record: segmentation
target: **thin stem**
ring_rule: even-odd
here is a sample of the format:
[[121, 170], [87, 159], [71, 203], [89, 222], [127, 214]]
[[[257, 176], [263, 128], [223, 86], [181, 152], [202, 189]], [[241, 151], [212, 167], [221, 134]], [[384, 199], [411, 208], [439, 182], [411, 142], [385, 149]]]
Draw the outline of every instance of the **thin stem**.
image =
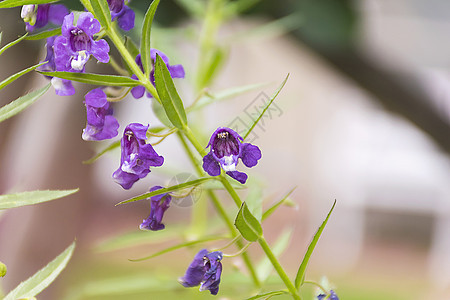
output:
[[233, 254], [223, 254], [224, 257], [233, 258], [231, 257], [236, 257], [244, 253], [252, 243], [250, 242], [249, 242], [237, 252]]
[[322, 290], [325, 294], [329, 294], [329, 292], [320, 284], [316, 282], [312, 281], [304, 281], [303, 284], [309, 284], [314, 285]]
[[214, 251], [221, 251], [229, 247], [238, 241], [238, 240], [243, 236], [239, 234], [235, 237], [228, 243], [224, 246], [220, 248], [214, 249]]
[[239, 196], [231, 185], [226, 178], [222, 175], [220, 175], [220, 180], [223, 185], [230, 195], [234, 201], [237, 207], [240, 208], [242, 204], [242, 202]]
[[271, 262], [280, 277], [288, 289], [294, 299], [301, 300], [301, 298], [296, 289], [294, 285], [285, 272], [283, 268], [273, 253], [270, 247], [263, 236], [258, 239], [258, 242], [268, 258]]

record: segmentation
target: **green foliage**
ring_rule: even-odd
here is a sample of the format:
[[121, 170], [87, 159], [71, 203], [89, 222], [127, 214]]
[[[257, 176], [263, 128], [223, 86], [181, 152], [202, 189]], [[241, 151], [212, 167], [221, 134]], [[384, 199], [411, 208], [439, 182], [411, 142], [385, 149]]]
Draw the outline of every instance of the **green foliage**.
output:
[[25, 281], [21, 283], [4, 298], [4, 300], [13, 300], [33, 297], [37, 295], [54, 281], [61, 272], [66, 266], [71, 257], [75, 247], [75, 242], [74, 242], [57, 257], [46, 266], [36, 273], [31, 277]]
[[106, 29], [110, 28], [111, 24], [111, 15], [110, 10], [108, 4], [106, 0], [90, 0], [90, 3], [92, 7], [92, 12], [95, 17], [100, 23], [104, 29]]
[[[4, 46], [0, 49], [0, 55], [6, 50], [11, 47], [15, 45], [24, 39], [25, 39], [28, 34], [29, 33], [25, 33], [24, 35], [17, 39], [11, 42]], [[2, 3], [4, 2], [0, 2], [0, 6]], [[1, 5], [0, 7], [1, 9]]]
[[295, 187], [289, 191], [283, 198], [274, 204], [268, 209], [263, 213], [262, 218], [263, 221], [268, 218], [271, 214], [275, 212], [276, 210], [280, 205], [288, 203], [291, 206], [295, 205], [294, 204], [289, 202], [289, 196], [294, 192], [297, 187]]
[[5, 276], [7, 272], [7, 268], [6, 265], [1, 262], [0, 263], [0, 277], [4, 277]]
[[71, 190], [40, 190], [36, 191], [24, 192], [14, 194], [0, 195], [0, 209], [6, 209], [18, 207], [40, 203], [49, 201], [67, 196], [77, 192], [79, 189], [75, 189]]
[[156, 56], [155, 73], [155, 83], [156, 89], [160, 97], [162, 105], [165, 111], [167, 116], [173, 125], [178, 128], [181, 129], [185, 128], [187, 124], [187, 119], [182, 100], [179, 96], [174, 85], [172, 78], [166, 65], [163, 61], [159, 55]]
[[0, 90], [20, 77], [24, 75], [29, 72], [34, 70], [40, 66], [44, 65], [47, 62], [43, 62], [38, 64], [23, 70], [12, 75], [7, 78], [1, 82], [0, 83]]
[[151, 29], [155, 13], [159, 3], [159, 0], [153, 0], [146, 13], [144, 19], [141, 35], [141, 45], [140, 47], [141, 59], [144, 70], [144, 74], [148, 77], [152, 68], [152, 61], [150, 56], [151, 42]]
[[42, 4], [55, 2], [58, 0], [2, 0], [4, 1], [0, 2], [0, 8], [9, 8], [16, 7], [24, 5], [35, 4]]
[[61, 27], [59, 27], [53, 29], [44, 31], [36, 34], [26, 36], [25, 40], [38, 40], [47, 38], [53, 36], [62, 34], [61, 33]]
[[235, 225], [241, 234], [247, 241], [254, 242], [258, 240], [262, 235], [263, 233], [261, 225], [257, 219], [252, 215], [247, 206], [245, 202], [243, 202], [235, 220]]
[[38, 72], [44, 75], [49, 76], [76, 81], [80, 82], [94, 85], [107, 86], [112, 86], [133, 87], [139, 85], [139, 81], [132, 79], [128, 77], [115, 75], [109, 75], [86, 73], [78, 73], [70, 72], [56, 71], [54, 72]]
[[273, 291], [261, 294], [256, 295], [252, 297], [245, 299], [248, 300], [264, 299], [268, 299], [272, 297], [285, 294], [289, 294], [287, 291], [283, 290], [279, 290], [277, 291]]
[[25, 109], [32, 104], [39, 98], [46, 93], [49, 88], [50, 88], [51, 84], [50, 83], [42, 88], [32, 92], [15, 100], [8, 104], [0, 108], [0, 122], [1, 122], [17, 114]]

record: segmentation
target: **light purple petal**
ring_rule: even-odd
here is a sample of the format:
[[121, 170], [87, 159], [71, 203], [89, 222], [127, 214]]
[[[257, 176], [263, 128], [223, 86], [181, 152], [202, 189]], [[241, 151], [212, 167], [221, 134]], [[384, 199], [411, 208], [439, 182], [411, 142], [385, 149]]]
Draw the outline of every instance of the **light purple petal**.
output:
[[157, 60], [156, 59], [156, 54], [157, 54], [162, 58], [163, 62], [167, 65], [169, 63], [169, 59], [162, 51], [152, 48], [150, 50], [150, 56], [153, 61]]
[[53, 23], [53, 24], [60, 25], [62, 24], [65, 16], [69, 14], [69, 10], [63, 5], [61, 4], [58, 4], [54, 5], [50, 5], [48, 14], [49, 20], [49, 21]]
[[70, 80], [69, 80], [53, 77], [51, 80], [52, 85], [55, 89], [55, 93], [60, 96], [70, 96], [74, 94], [75, 94], [75, 89], [72, 84]]
[[234, 179], [238, 181], [242, 184], [245, 184], [248, 177], [245, 173], [237, 171], [229, 171], [225, 173]]
[[116, 183], [120, 184], [124, 189], [130, 189], [135, 182], [139, 180], [139, 176], [135, 174], [133, 174], [127, 173], [122, 171], [120, 167], [113, 173], [113, 175], [112, 176]]
[[216, 176], [220, 175], [220, 171], [221, 172], [219, 163], [215, 160], [211, 152], [204, 156], [203, 159], [203, 169], [211, 176]]
[[243, 143], [242, 146], [241, 158], [244, 165], [250, 168], [256, 165], [257, 164], [259, 159], [261, 159], [262, 155], [260, 150], [257, 146], [247, 143]]
[[91, 54], [99, 61], [103, 63], [105, 63], [109, 62], [109, 54], [110, 48], [107, 42], [103, 39], [102, 39], [98, 41], [94, 41], [91, 48]]
[[66, 37], [70, 37], [71, 33], [70, 32], [71, 30], [74, 26], [73, 21], [74, 23], [74, 13], [72, 12], [64, 17], [63, 23], [61, 28], [62, 30], [62, 35]]
[[86, 105], [87, 105], [98, 108], [103, 107], [108, 103], [106, 94], [104, 93], [102, 89], [98, 88], [97, 88], [88, 92], [85, 96], [85, 101]]
[[119, 26], [122, 30], [127, 31], [131, 30], [134, 26], [135, 22], [135, 15], [134, 11], [127, 6], [124, 6], [123, 11], [119, 17], [117, 18], [117, 22]]
[[95, 34], [99, 32], [101, 28], [101, 26], [98, 20], [96, 20], [90, 12], [85, 12], [81, 13], [77, 22], [77, 27], [84, 31], [87, 35], [91, 37]]
[[172, 78], [184, 78], [185, 76], [185, 71], [182, 65], [180, 64], [176, 65], [168, 66], [168, 69]]

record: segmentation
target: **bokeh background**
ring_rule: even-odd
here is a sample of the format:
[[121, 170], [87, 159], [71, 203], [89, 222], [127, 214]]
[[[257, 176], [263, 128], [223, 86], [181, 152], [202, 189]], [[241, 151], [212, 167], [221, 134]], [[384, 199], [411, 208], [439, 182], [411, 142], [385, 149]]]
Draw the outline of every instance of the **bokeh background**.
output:
[[[294, 275], [309, 242], [336, 198], [337, 205], [312, 258], [306, 277], [319, 281], [325, 274], [342, 299], [381, 299], [404, 300], [450, 299], [450, 2], [443, 0], [384, 0], [334, 1], [329, 0], [275, 1], [240, 1], [249, 5], [241, 15], [226, 20], [220, 28], [216, 42], [222, 51], [223, 58], [217, 70], [217, 77], [207, 90], [213, 94], [238, 86], [260, 85], [226, 101], [219, 101], [190, 116], [190, 124], [201, 133], [198, 138], [206, 144], [209, 134], [220, 126], [252, 123], [252, 114], [290, 73], [288, 82], [254, 133], [252, 142], [263, 150], [263, 160], [248, 172], [257, 189], [241, 191], [244, 196], [264, 200], [265, 208], [295, 187], [291, 197], [295, 207], [282, 207], [262, 225], [270, 244], [285, 239], [289, 244], [280, 259], [290, 275]], [[145, 201], [114, 207], [117, 202], [145, 192], [155, 184], [168, 184], [175, 174], [195, 172], [183, 154], [174, 135], [154, 148], [167, 160], [163, 168], [156, 168], [128, 192], [112, 181], [111, 174], [119, 165], [119, 151], [112, 151], [91, 165], [81, 164], [106, 145], [81, 141], [81, 132], [85, 125], [84, 95], [91, 87], [77, 84], [77, 94], [71, 97], [59, 97], [50, 91], [25, 112], [0, 125], [0, 193], [38, 189], [67, 189], [80, 187], [80, 192], [64, 199], [34, 206], [8, 210], [0, 218], [0, 260], [8, 266], [8, 275], [0, 281], [5, 293], [51, 260], [76, 238], [76, 253], [66, 269], [51, 287], [40, 295], [38, 299], [165, 299], [197, 297], [208, 298], [210, 294], [184, 289], [175, 281], [183, 273], [197, 248], [176, 251], [145, 262], [129, 262], [129, 258], [142, 257], [174, 244], [174, 235], [191, 223], [191, 207], [172, 206], [165, 217], [167, 232], [140, 232], [137, 227], [150, 211]], [[185, 8], [187, 1], [162, 1], [158, 9], [152, 43], [170, 57], [173, 64], [182, 63], [186, 70], [186, 79], [175, 81], [186, 104], [192, 103], [197, 95], [195, 73], [201, 57], [198, 42], [203, 20], [192, 15]], [[25, 41], [0, 56], [2, 79], [45, 58], [42, 42]], [[159, 125], [151, 109], [151, 100], [129, 98], [114, 106], [122, 128], [131, 121]], [[233, 276], [242, 265], [238, 258], [226, 264], [219, 299], [242, 299], [250, 296], [245, 275]], [[19, 9], [0, 10], [0, 27], [3, 45], [24, 33]], [[2, 106], [47, 81], [36, 74], [21, 79], [1, 91], [0, 102]], [[197, 232], [212, 230], [222, 223], [210, 209], [208, 218]], [[149, 2], [134, 0], [131, 4], [136, 11], [139, 24]], [[256, 261], [263, 257], [257, 246], [251, 246], [249, 251]], [[100, 72], [113, 72], [106, 67], [92, 63], [88, 68]], [[231, 216], [236, 213], [230, 198], [222, 194]], [[120, 247], [124, 240], [113, 239], [124, 234], [128, 237], [127, 247]], [[305, 292], [305, 299], [313, 299], [312, 289]], [[268, 283], [277, 286], [276, 275]], [[130, 34], [139, 38], [138, 29]], [[191, 6], [206, 1], [192, 1]], [[206, 200], [200, 196], [196, 205]]]

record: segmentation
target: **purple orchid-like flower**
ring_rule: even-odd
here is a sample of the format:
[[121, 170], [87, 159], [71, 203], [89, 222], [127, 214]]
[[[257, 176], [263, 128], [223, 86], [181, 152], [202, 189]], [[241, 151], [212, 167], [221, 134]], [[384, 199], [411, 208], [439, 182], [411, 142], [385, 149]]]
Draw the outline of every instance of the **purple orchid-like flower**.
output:
[[[172, 78], [185, 78], [185, 72], [183, 67], [181, 64], [175, 65], [169, 65], [169, 58], [162, 52], [156, 49], [151, 48], [150, 51], [150, 55], [152, 62], [153, 68], [150, 74], [150, 80], [153, 85], [155, 85], [154, 72], [154, 64], [156, 60], [157, 53], [162, 59], [166, 65]], [[145, 92], [145, 88], [142, 86], [136, 86], [131, 89], [132, 96], [137, 99], [141, 98]], [[139, 67], [144, 71], [141, 59], [141, 55], [138, 54], [135, 60]], [[138, 79], [137, 76], [133, 74], [132, 77], [134, 79]], [[152, 95], [147, 92], [147, 97], [152, 97]]]
[[135, 18], [135, 14], [133, 10], [126, 5], [124, 4], [124, 0], [107, 0], [111, 13], [112, 21], [117, 20], [119, 27], [123, 30], [127, 31], [131, 30], [134, 26]]
[[217, 251], [208, 253], [207, 249], [203, 249], [198, 252], [189, 266], [185, 274], [179, 281], [184, 287], [192, 287], [200, 285], [200, 291], [209, 290], [212, 295], [216, 295], [219, 289], [220, 279], [222, 271], [222, 265], [221, 261], [223, 257], [222, 252]]
[[119, 124], [115, 117], [112, 116], [113, 112], [109, 102], [107, 101], [107, 97], [103, 90], [99, 88], [92, 90], [85, 95], [85, 103], [87, 115], [87, 121], [86, 128], [83, 129], [82, 138], [87, 141], [97, 141], [111, 138], [117, 136], [118, 132]]
[[[169, 208], [171, 200], [171, 196], [166, 193], [162, 193], [164, 194], [157, 195], [150, 198], [151, 202], [151, 209], [150, 214], [148, 218], [143, 220], [143, 221], [140, 225], [140, 230], [149, 230], [156, 231], [164, 229], [165, 225], [161, 223], [165, 211]], [[160, 186], [155, 186], [150, 189], [150, 192], [164, 188]]]
[[87, 12], [82, 12], [79, 16], [76, 26], [74, 24], [74, 14], [72, 13], [64, 17], [64, 21], [62, 25], [62, 35], [57, 37], [54, 42], [55, 66], [57, 71], [84, 72], [86, 63], [87, 63], [91, 55], [95, 57], [99, 61], [106, 64], [109, 60], [109, 55], [108, 53], [110, 49], [108, 43], [103, 39], [96, 41], [93, 39], [93, 35], [99, 32], [101, 28], [100, 23], [95, 19], [91, 13]]
[[319, 294], [317, 297], [318, 300], [323, 300], [327, 299], [332, 300], [339, 300], [338, 296], [337, 295], [333, 290], [330, 290], [329, 297], [327, 298], [325, 297], [328, 295], [324, 294]]
[[212, 135], [206, 148], [211, 147], [210, 151], [207, 155], [203, 157], [203, 169], [211, 176], [219, 176], [222, 168], [226, 173], [226, 174], [243, 184], [247, 181], [247, 176], [245, 173], [237, 171], [236, 166], [240, 157], [245, 166], [250, 168], [256, 165], [262, 156], [260, 149], [256, 146], [249, 143], [243, 143], [243, 138], [235, 131], [229, 128], [223, 127], [219, 127]]
[[52, 5], [54, 4], [42, 4], [40, 5], [23, 5], [21, 12], [21, 17], [26, 24], [26, 30], [30, 32], [36, 29], [44, 27], [50, 22], [56, 25], [61, 25], [65, 16], [70, 12], [64, 5], [60, 4]]
[[133, 184], [140, 179], [145, 177], [150, 171], [150, 167], [155, 167], [160, 166], [164, 163], [164, 158], [156, 153], [151, 144], [146, 144], [146, 135], [149, 125], [146, 126], [138, 123], [131, 123], [125, 128], [123, 136], [121, 140], [121, 161], [120, 166], [113, 174], [113, 179], [125, 189], [130, 189]]
[[[51, 79], [52, 86], [55, 88], [55, 94], [62, 96], [69, 96], [75, 94], [75, 90], [70, 80], [63, 79], [54, 77], [46, 76], [47, 78]], [[49, 71], [47, 72], [55, 71], [56, 69], [54, 57], [54, 49], [53, 47], [56, 36], [53, 36], [46, 39], [46, 49], [47, 51], [46, 58], [43, 60], [48, 62], [47, 63], [37, 68], [38, 71]]]

